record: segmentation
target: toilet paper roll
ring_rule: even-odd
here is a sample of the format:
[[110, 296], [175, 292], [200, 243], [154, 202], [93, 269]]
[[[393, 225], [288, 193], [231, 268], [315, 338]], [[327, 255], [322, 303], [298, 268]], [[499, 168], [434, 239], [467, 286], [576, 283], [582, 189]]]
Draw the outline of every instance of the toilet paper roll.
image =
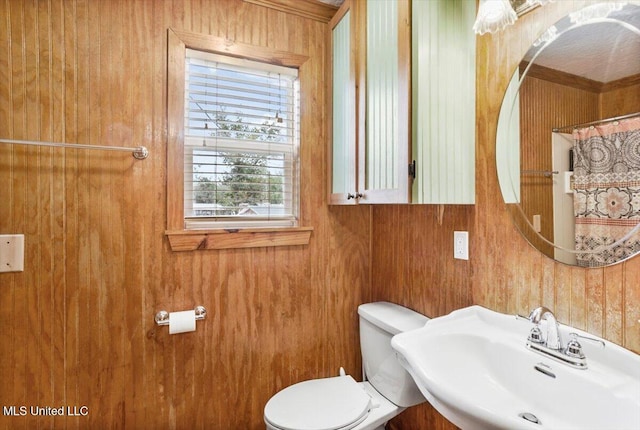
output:
[[187, 311], [173, 312], [169, 313], [169, 334], [175, 334], [195, 331], [196, 327], [195, 310], [189, 310]]

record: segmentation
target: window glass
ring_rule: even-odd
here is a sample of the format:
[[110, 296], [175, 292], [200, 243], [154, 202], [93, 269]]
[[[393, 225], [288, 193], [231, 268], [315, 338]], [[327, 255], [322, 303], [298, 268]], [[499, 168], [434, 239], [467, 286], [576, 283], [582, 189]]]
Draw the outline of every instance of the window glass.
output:
[[288, 227], [297, 225], [298, 203], [299, 87], [296, 69], [218, 55], [187, 49], [185, 61], [184, 182], [184, 207], [186, 228]]

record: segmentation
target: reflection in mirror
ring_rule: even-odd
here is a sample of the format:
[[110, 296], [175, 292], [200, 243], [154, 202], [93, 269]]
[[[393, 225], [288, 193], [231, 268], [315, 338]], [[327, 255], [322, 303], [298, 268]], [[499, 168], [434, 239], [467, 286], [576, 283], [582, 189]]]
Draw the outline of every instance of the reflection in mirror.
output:
[[640, 252], [640, 234], [634, 234], [640, 221], [640, 5], [623, 2], [595, 4], [562, 19], [544, 33], [526, 54], [505, 96], [498, 124], [496, 148], [499, 181], [505, 200], [519, 229], [531, 244], [548, 256], [562, 262], [587, 267], [599, 267], [619, 262]]

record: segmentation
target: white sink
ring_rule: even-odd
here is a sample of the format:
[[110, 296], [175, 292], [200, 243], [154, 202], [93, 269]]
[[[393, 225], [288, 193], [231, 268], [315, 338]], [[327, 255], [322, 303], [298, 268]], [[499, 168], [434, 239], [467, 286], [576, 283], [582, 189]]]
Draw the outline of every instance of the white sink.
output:
[[[472, 306], [429, 321], [423, 328], [399, 334], [393, 337], [392, 346], [398, 353], [398, 358], [414, 379], [422, 393], [441, 414], [463, 430], [487, 429], [640, 430], [640, 356], [619, 346], [576, 329], [560, 325], [560, 333], [564, 345], [570, 337], [569, 332], [593, 339], [578, 338], [587, 360], [587, 369], [577, 369], [526, 348], [527, 337], [533, 324], [524, 318], [498, 313], [479, 306]], [[541, 329], [546, 335], [546, 326]]]

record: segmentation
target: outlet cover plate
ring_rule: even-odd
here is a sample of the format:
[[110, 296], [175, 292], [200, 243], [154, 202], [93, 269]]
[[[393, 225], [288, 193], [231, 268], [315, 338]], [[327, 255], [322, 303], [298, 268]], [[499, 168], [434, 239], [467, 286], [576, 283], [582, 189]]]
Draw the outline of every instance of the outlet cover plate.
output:
[[0, 272], [20, 272], [24, 270], [24, 234], [4, 234], [0, 236]]
[[469, 260], [468, 241], [469, 235], [467, 231], [454, 231], [454, 259]]

